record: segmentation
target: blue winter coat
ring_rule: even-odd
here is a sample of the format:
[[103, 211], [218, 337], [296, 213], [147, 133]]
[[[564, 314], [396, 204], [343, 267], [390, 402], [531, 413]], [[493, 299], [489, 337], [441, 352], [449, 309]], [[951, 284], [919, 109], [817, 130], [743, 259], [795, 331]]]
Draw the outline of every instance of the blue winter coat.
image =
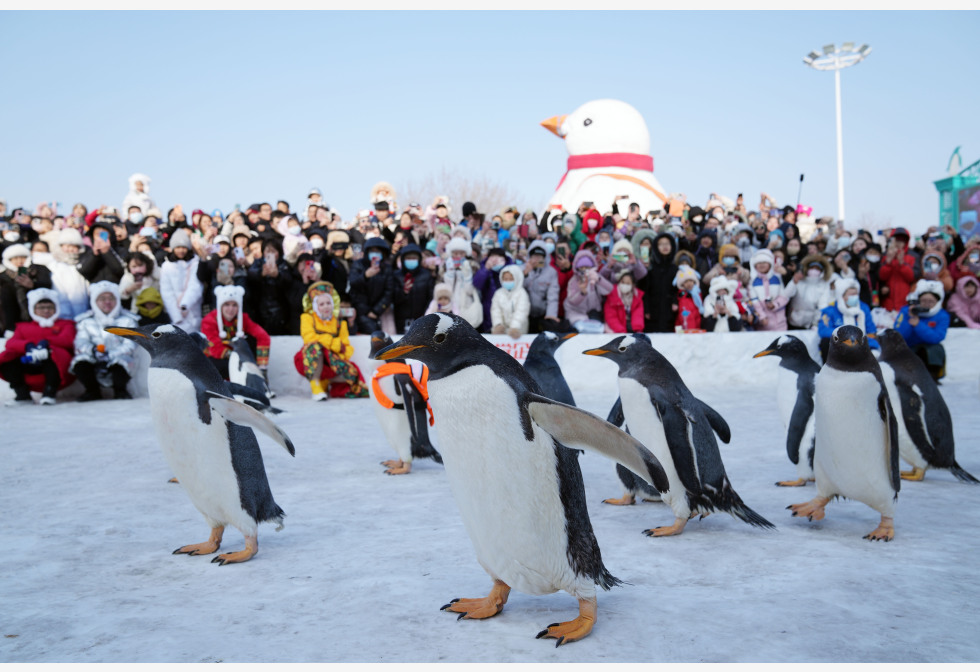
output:
[[902, 335], [909, 347], [913, 348], [921, 344], [937, 344], [944, 340], [950, 321], [949, 313], [942, 308], [933, 316], [921, 316], [918, 325], [912, 326], [909, 322], [909, 306], [904, 306], [900, 311], [896, 320], [894, 327]]
[[[818, 325], [818, 333], [821, 338], [830, 338], [835, 329], [845, 324], [843, 315], [836, 305], [834, 304], [822, 310]], [[872, 349], [881, 349], [875, 336], [876, 330], [869, 306], [863, 302], [858, 303], [864, 315], [869, 345]]]

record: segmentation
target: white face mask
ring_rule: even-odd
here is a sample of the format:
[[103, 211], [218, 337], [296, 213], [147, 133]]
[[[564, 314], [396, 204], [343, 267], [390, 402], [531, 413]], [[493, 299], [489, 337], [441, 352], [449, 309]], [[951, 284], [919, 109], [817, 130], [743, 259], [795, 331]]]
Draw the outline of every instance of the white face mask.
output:
[[141, 212], [134, 212], [129, 214], [129, 221], [135, 224], [140, 224], [143, 220], [143, 216]]
[[294, 226], [289, 227], [288, 232], [290, 234], [294, 236], [298, 236], [300, 235], [302, 230], [300, 225], [296, 225]]
[[626, 282], [620, 282], [618, 285], [621, 294], [628, 294], [632, 292], [633, 288], [632, 283]]
[[3, 235], [4, 240], [8, 242], [16, 242], [20, 240], [20, 235], [19, 231], [5, 231]]
[[310, 243], [314, 250], [321, 249], [325, 246], [324, 241], [318, 237], [311, 240]]

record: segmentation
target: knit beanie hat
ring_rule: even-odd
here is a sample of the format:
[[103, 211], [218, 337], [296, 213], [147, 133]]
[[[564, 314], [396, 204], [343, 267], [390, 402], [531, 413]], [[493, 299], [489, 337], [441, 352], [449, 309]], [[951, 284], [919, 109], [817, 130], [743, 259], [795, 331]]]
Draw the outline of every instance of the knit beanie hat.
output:
[[680, 267], [675, 276], [675, 286], [680, 287], [688, 280], [692, 280], [697, 284], [698, 278], [696, 272], [690, 266]]
[[170, 239], [170, 246], [171, 250], [175, 249], [178, 247], [183, 247], [189, 250], [193, 249], [191, 243], [190, 238], [185, 228], [181, 228], [174, 232]]

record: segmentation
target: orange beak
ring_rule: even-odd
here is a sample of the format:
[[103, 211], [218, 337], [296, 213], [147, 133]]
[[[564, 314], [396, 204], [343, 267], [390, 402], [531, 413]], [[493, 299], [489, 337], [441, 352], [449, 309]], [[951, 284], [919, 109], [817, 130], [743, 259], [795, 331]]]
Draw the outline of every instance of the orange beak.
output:
[[562, 337], [561, 336], [561, 340], [567, 340], [574, 337], [578, 335], [577, 332], [571, 332]]
[[582, 352], [586, 355], [600, 356], [608, 353], [609, 351], [600, 348], [598, 349], [593, 349]]
[[856, 341], [852, 339], [847, 339], [843, 341], [843, 344], [852, 347], [858, 344], [857, 343]]
[[547, 129], [559, 137], [564, 137], [564, 134], [560, 130], [561, 126], [567, 117], [567, 115], [558, 115], [540, 122], [540, 125]]
[[104, 330], [108, 332], [119, 336], [128, 337], [137, 337], [145, 339], [149, 337], [139, 332], [130, 329], [115, 327], [109, 327]]
[[427, 346], [419, 345], [395, 345], [376, 353], [374, 358], [378, 360], [387, 360], [400, 358], [412, 351]]
[[757, 358], [769, 355], [773, 353], [775, 351], [771, 350], [765, 350], [763, 351], [758, 353], [753, 356], [753, 358]]

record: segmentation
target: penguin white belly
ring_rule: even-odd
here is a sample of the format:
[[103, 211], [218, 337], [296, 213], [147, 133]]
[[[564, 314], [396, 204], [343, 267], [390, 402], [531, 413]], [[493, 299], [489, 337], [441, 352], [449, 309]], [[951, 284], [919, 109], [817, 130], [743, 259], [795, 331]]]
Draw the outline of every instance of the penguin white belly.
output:
[[[901, 402], [895, 382], [895, 373], [894, 368], [883, 362], [880, 366], [892, 407], [896, 415], [900, 455], [903, 459], [914, 467], [925, 469], [929, 466], [918, 450], [907, 429], [904, 418]], [[925, 429], [924, 405], [920, 404], [920, 421]]]
[[[386, 408], [377, 402], [374, 392], [373, 385], [369, 385], [370, 394], [374, 402], [375, 415], [382, 430], [389, 444], [396, 452], [400, 460], [407, 462], [412, 462], [411, 447], [411, 431], [405, 409]], [[404, 404], [404, 399], [396, 394], [396, 388], [393, 376], [384, 376], [378, 381], [382, 391], [391, 401], [397, 404]]]
[[530, 442], [525, 438], [516, 396], [512, 388], [486, 365], [468, 366], [446, 378], [429, 381], [428, 386], [447, 477], [466, 529], [476, 550], [478, 561], [491, 576], [524, 593], [543, 594], [564, 590], [576, 596], [594, 593], [594, 582], [575, 575], [567, 558], [566, 518], [560, 496], [553, 437], [534, 425], [534, 438]]
[[799, 456], [797, 464], [797, 472], [799, 477], [809, 480], [814, 478], [814, 471], [810, 463], [809, 456], [809, 452], [813, 444], [815, 429], [815, 413], [813, 413], [808, 420], [799, 449]]
[[839, 495], [862, 502], [886, 516], [894, 517], [895, 493], [891, 485], [889, 459], [886, 451], [887, 429], [879, 414], [877, 401], [881, 388], [873, 374], [868, 372], [844, 372], [825, 366], [816, 378], [815, 411], [816, 451], [814, 461], [817, 489], [822, 496]]
[[650, 450], [660, 462], [668, 478], [669, 491], [661, 494], [663, 501], [668, 504], [678, 518], [688, 518], [691, 513], [685, 487], [679, 477], [670, 452], [663, 424], [656, 409], [653, 405], [647, 388], [634, 379], [619, 377], [619, 387], [625, 420], [630, 432], [634, 436]]
[[216, 414], [212, 413], [212, 422], [209, 426], [200, 421], [194, 385], [190, 380], [175, 370], [151, 367], [148, 372], [148, 386], [151, 403], [151, 413], [163, 453], [171, 469], [197, 509], [213, 524], [230, 525], [247, 534], [254, 534], [257, 526], [253, 518], [242, 509], [237, 476], [232, 465], [226, 423]]

